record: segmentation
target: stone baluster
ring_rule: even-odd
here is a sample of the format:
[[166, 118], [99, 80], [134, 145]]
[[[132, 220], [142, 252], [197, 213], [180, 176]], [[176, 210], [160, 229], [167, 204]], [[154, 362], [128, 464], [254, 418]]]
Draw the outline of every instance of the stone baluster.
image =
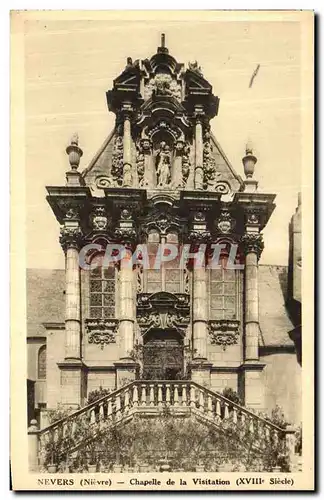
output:
[[163, 405], [163, 401], [162, 388], [162, 384], [158, 384], [158, 406], [161, 408]]
[[174, 406], [179, 406], [179, 399], [178, 386], [176, 383], [174, 386]]
[[226, 421], [229, 417], [229, 405], [230, 404], [226, 403], [224, 405], [224, 418]]
[[170, 406], [171, 399], [170, 388], [170, 384], [166, 384], [166, 405], [169, 406]]
[[150, 384], [150, 391], [149, 396], [150, 402], [150, 406], [154, 406], [155, 405], [154, 388], [154, 384]]
[[188, 385], [184, 384], [182, 386], [182, 404], [183, 406], [187, 406], [187, 386]]
[[71, 433], [72, 437], [74, 437], [76, 429], [76, 425], [77, 425], [75, 420], [74, 418], [72, 422], [72, 426]]
[[217, 423], [220, 423], [221, 419], [221, 405], [219, 399], [216, 399], [216, 419]]
[[128, 413], [130, 405], [130, 397], [129, 390], [128, 387], [125, 391], [124, 404], [124, 409], [125, 413]]
[[235, 424], [237, 424], [237, 419], [238, 421], [237, 415], [237, 411], [236, 407], [233, 407], [233, 414], [232, 412], [233, 422]]
[[267, 443], [270, 441], [270, 429], [267, 425], [265, 428], [265, 439]]
[[96, 423], [96, 419], [95, 410], [93, 407], [90, 411], [90, 425], [92, 425]]
[[99, 421], [100, 425], [102, 425], [104, 421], [104, 405], [102, 402], [99, 406]]
[[192, 384], [190, 387], [190, 406], [194, 408], [196, 407], [195, 390], [195, 388]]
[[108, 401], [107, 412], [107, 416], [109, 419], [112, 415], [113, 410], [112, 405], [112, 401], [110, 398]]
[[133, 406], [136, 407], [138, 406], [138, 389], [136, 383], [133, 388]]
[[208, 394], [207, 401], [207, 408], [208, 416], [212, 417], [213, 413], [212, 400], [212, 398], [210, 394]]
[[200, 390], [199, 393], [199, 408], [203, 413], [204, 411], [204, 391]]
[[121, 399], [120, 394], [117, 394], [116, 397], [115, 401], [116, 407], [116, 418], [119, 419], [121, 415]]
[[195, 189], [202, 190], [203, 188], [204, 177], [203, 162], [203, 143], [202, 122], [201, 109], [195, 109], [196, 116], [195, 133], [195, 174], [194, 181]]
[[252, 434], [254, 434], [254, 426], [253, 419], [251, 416], [250, 421], [249, 428], [249, 432]]
[[142, 384], [141, 400], [141, 404], [142, 406], [146, 406], [146, 384]]

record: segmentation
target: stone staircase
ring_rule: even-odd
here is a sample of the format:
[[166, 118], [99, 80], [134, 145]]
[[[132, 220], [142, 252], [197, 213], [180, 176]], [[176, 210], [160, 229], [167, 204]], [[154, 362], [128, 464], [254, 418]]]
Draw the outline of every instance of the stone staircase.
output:
[[[60, 454], [70, 453], [86, 445], [90, 440], [94, 440], [99, 433], [109, 426], [127, 422], [137, 415], [145, 417], [153, 417], [159, 415], [166, 410], [174, 416], [184, 417], [193, 415], [200, 421], [217, 427], [225, 432], [228, 427], [234, 428], [247, 429], [254, 444], [262, 453], [269, 445], [283, 440], [290, 454], [294, 453], [294, 430], [290, 428], [283, 429], [245, 408], [229, 400], [220, 394], [198, 384], [192, 381], [152, 381], [136, 380], [45, 428], [38, 430], [36, 426], [31, 426], [28, 431], [30, 442], [30, 470], [39, 470], [45, 451], [50, 444], [61, 443]], [[88, 430], [88, 441], [80, 431], [81, 427]]]

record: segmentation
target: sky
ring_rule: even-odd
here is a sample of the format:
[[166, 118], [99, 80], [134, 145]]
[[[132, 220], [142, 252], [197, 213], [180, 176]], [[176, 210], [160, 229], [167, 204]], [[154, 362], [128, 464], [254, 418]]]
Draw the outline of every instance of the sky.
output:
[[[25, 100], [25, 152], [26, 200], [27, 268], [64, 268], [64, 255], [59, 243], [59, 225], [46, 201], [46, 186], [64, 185], [69, 164], [65, 150], [73, 133], [78, 132], [80, 145], [84, 152], [79, 170], [86, 167], [114, 126], [114, 115], [107, 110], [105, 92], [111, 88], [113, 80], [123, 71], [128, 55], [134, 59], [151, 57], [156, 51], [162, 31], [166, 36], [166, 44], [171, 54], [180, 62], [198, 61], [205, 78], [212, 84], [214, 94], [220, 98], [219, 114], [211, 121], [212, 130], [237, 173], [244, 178], [242, 158], [247, 140], [251, 141], [258, 160], [255, 171], [260, 191], [276, 194], [276, 208], [264, 232], [265, 249], [259, 264], [288, 265], [288, 225], [297, 205], [297, 193], [301, 190], [302, 126], [301, 120], [303, 103], [301, 82], [302, 68], [301, 50], [302, 40], [300, 24], [295, 21], [278, 22], [234, 21], [209, 21], [207, 16], [203, 21], [141, 20], [134, 21], [84, 20], [29, 20], [25, 22], [24, 46]], [[251, 88], [249, 84], [252, 74], [259, 63], [260, 68]]]

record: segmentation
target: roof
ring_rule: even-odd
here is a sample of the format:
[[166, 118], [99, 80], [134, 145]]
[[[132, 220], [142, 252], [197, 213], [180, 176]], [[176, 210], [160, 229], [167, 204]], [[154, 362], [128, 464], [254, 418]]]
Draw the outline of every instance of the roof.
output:
[[65, 308], [65, 269], [54, 270], [42, 269], [27, 269], [27, 337], [41, 336], [45, 336], [46, 332], [43, 323], [60, 323], [64, 322]]
[[[260, 330], [260, 342], [262, 346], [294, 346], [288, 334], [294, 327], [290, 320], [285, 305], [285, 300], [287, 292], [287, 266], [259, 265], [259, 308]], [[65, 311], [65, 270], [61, 269], [54, 270], [42, 269], [27, 269], [27, 336], [45, 336], [45, 329], [42, 323], [63, 323]]]

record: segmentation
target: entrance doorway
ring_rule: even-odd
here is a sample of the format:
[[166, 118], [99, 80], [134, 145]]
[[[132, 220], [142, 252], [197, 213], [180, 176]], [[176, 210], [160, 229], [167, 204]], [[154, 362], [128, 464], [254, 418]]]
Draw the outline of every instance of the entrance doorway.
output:
[[180, 334], [174, 330], [157, 330], [147, 334], [143, 349], [143, 378], [147, 380], [175, 380], [183, 378], [184, 368], [184, 363], [183, 340]]

